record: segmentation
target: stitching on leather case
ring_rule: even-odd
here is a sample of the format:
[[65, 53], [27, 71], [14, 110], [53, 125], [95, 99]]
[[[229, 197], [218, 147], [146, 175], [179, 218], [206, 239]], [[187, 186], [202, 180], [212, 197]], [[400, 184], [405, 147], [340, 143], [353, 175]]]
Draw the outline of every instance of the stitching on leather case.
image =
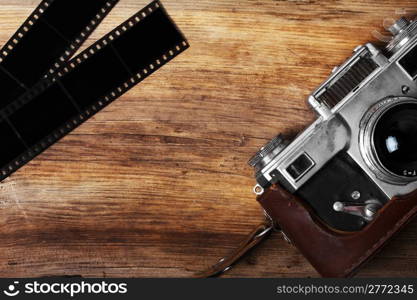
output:
[[350, 273], [357, 267], [373, 254], [376, 250], [378, 248], [390, 237], [408, 220], [416, 213], [417, 208], [415, 208], [412, 210], [404, 216], [401, 220], [396, 223], [392, 230], [389, 231], [374, 244], [369, 250], [347, 269], [345, 269], [343, 274], [346, 275]]

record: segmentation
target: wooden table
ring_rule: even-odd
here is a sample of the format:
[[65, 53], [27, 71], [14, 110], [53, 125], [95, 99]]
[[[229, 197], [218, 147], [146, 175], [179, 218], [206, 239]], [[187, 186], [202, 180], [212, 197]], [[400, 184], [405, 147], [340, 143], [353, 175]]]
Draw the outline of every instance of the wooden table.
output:
[[[252, 169], [246, 165], [247, 160], [264, 143], [280, 131], [299, 131], [315, 118], [305, 101], [307, 95], [328, 76], [331, 69], [348, 57], [355, 46], [377, 39], [370, 32], [381, 29], [383, 18], [399, 18], [397, 8], [410, 9], [407, 13], [415, 13], [417, 1], [393, 0], [290, 1], [256, 0], [237, 1], [229, 0], [164, 0], [165, 6], [189, 39], [192, 48], [16, 173], [1, 183], [0, 212], [0, 275], [6, 277], [34, 276], [185, 277], [205, 268], [231, 251], [253, 226], [262, 221], [262, 212], [251, 191], [254, 182]], [[227, 277], [314, 277], [319, 276], [300, 254], [275, 234], [228, 273]], [[358, 276], [417, 276], [417, 222], [412, 222], [400, 235], [360, 272]], [[0, 0], [0, 43], [4, 44], [39, 1], [31, 0]], [[146, 0], [122, 0], [85, 45], [94, 41], [148, 3]]]

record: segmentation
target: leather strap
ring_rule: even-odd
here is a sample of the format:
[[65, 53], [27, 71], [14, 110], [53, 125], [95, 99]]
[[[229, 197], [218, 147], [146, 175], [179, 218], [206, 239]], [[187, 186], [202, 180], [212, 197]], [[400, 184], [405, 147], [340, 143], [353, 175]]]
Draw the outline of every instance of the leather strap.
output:
[[297, 247], [323, 277], [349, 277], [354, 275], [360, 266], [373, 256], [399, 231], [417, 214], [417, 191], [408, 195], [394, 198], [378, 213], [378, 217], [361, 232], [351, 233], [338, 231], [326, 226], [302, 200], [291, 194], [279, 186], [274, 186], [257, 198], [273, 221], [266, 221], [257, 226], [240, 245], [236, 250], [205, 271], [195, 275], [196, 278], [205, 278], [219, 276], [232, 267], [238, 260], [268, 237], [274, 228], [274, 224], [279, 223], [283, 237]]
[[195, 275], [195, 278], [204, 278], [217, 277], [221, 275], [225, 272], [231, 269], [231, 267], [235, 264], [246, 254], [258, 245], [268, 237], [274, 228], [273, 224], [270, 220], [266, 220], [260, 224], [252, 231], [250, 233], [230, 255], [221, 259], [218, 263], [210, 267], [206, 270]]

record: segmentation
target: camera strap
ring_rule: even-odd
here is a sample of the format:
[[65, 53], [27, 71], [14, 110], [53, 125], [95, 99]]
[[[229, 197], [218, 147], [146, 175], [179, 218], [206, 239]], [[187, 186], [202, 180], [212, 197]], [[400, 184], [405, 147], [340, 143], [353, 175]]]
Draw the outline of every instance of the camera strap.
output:
[[255, 227], [239, 245], [236, 249], [232, 251], [229, 255], [219, 260], [219, 262], [202, 272], [196, 274], [194, 278], [205, 278], [216, 277], [220, 276], [224, 273], [231, 269], [235, 264], [253, 249], [266, 240], [273, 231], [280, 231], [274, 223], [268, 218], [266, 218], [265, 221]]
[[44, 0], [0, 52], [0, 136], [5, 147], [0, 147], [0, 180], [4, 179], [112, 102], [188, 48], [188, 43], [159, 1], [154, 1], [120, 25], [73, 59], [69, 59], [98, 24], [117, 2], [116, 0], [97, 0], [93, 1], [77, 0], [66, 1], [54, 0]]

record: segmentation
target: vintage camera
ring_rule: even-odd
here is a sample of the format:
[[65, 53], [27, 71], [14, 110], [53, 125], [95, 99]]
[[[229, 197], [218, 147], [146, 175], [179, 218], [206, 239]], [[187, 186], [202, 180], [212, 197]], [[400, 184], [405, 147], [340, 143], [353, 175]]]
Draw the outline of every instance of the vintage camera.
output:
[[[267, 194], [268, 190], [276, 188], [282, 189], [300, 202], [303, 207], [314, 220], [315, 225], [334, 234], [348, 236], [366, 230], [394, 198], [408, 195], [417, 189], [417, 22], [401, 18], [389, 30], [394, 36], [383, 50], [370, 43], [356, 48], [352, 57], [340, 66], [335, 68], [329, 78], [309, 97], [308, 102], [319, 116], [315, 122], [291, 141], [280, 134], [262, 148], [248, 163], [255, 168], [257, 183], [254, 190], [268, 214], [284, 228], [287, 216], [283, 216], [272, 208], [281, 196]], [[336, 272], [321, 272], [326, 275], [340, 275]], [[311, 260], [311, 254], [304, 248], [304, 254]], [[308, 236], [312, 245], [319, 242]], [[289, 236], [297, 239], [295, 231]], [[286, 214], [291, 218], [291, 209]], [[301, 241], [293, 241], [296, 245]]]

